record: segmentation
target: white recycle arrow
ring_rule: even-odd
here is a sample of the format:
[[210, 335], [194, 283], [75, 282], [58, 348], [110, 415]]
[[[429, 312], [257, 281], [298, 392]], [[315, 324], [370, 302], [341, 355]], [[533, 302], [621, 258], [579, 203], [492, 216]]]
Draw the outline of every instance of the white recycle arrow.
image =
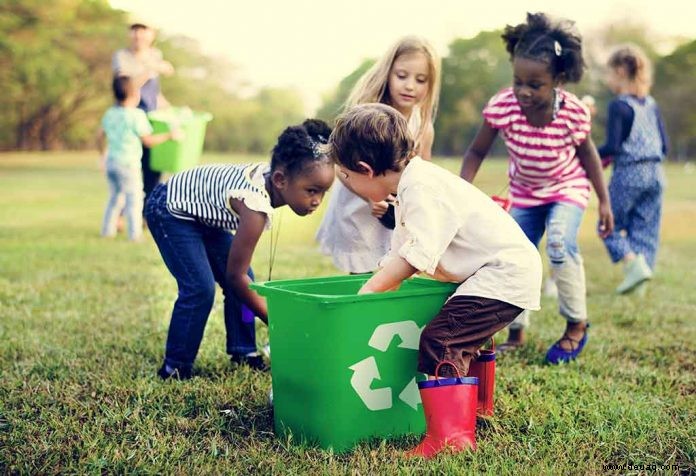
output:
[[371, 389], [370, 387], [373, 380], [381, 378], [377, 364], [374, 357], [369, 357], [349, 367], [354, 372], [351, 378], [351, 385], [369, 410], [376, 411], [391, 408], [392, 404], [391, 389], [387, 388]]
[[411, 349], [418, 349], [420, 336], [422, 328], [418, 327], [417, 323], [413, 321], [403, 321], [379, 325], [375, 329], [369, 341], [369, 345], [374, 348], [383, 352], [387, 350], [394, 336], [399, 335], [403, 342], [397, 347]]
[[414, 377], [400, 393], [399, 398], [415, 410], [417, 410], [417, 405], [422, 402], [416, 381]]

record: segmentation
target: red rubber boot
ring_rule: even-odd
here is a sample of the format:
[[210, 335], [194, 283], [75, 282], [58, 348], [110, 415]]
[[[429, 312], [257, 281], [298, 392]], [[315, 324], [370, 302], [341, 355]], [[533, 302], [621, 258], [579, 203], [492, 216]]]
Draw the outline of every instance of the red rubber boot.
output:
[[494, 397], [496, 364], [495, 359], [495, 344], [493, 344], [492, 350], [481, 350], [479, 357], [471, 362], [468, 374], [469, 377], [475, 377], [479, 378], [478, 393], [477, 412], [479, 416], [489, 417], [494, 415]]
[[[426, 435], [420, 444], [408, 452], [406, 456], [431, 458], [445, 449], [450, 449], [457, 452], [469, 449], [476, 450], [475, 430], [476, 426], [476, 413], [478, 386], [478, 379], [474, 377], [463, 377], [459, 376], [455, 378], [439, 378], [418, 383], [426, 420]], [[436, 378], [439, 371], [440, 366], [444, 364], [455, 365], [448, 361], [442, 361], [436, 369]]]

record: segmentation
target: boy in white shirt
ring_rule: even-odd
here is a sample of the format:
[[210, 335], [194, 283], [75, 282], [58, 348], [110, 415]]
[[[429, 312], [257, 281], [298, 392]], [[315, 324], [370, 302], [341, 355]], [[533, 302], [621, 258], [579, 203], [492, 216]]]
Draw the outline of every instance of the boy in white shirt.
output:
[[[382, 292], [398, 288], [403, 281], [419, 271], [441, 281], [461, 283], [437, 315], [423, 330], [420, 341], [418, 370], [435, 379], [437, 365], [445, 360], [454, 364], [441, 369], [440, 376], [467, 375], [471, 359], [478, 357], [478, 350], [490, 337], [513, 321], [524, 309], [539, 310], [542, 267], [539, 253], [512, 218], [485, 194], [459, 177], [416, 156], [406, 121], [395, 109], [383, 104], [366, 104], [352, 108], [339, 118], [328, 143], [328, 152], [335, 160], [345, 184], [360, 196], [378, 202], [392, 194], [396, 195], [396, 226], [389, 254], [382, 260], [381, 269], [368, 280], [358, 293]], [[432, 426], [448, 426], [447, 422], [433, 422], [433, 413], [423, 398], [428, 428], [426, 439], [410, 454], [431, 457], [447, 445], [460, 449], [475, 447], [472, 427], [467, 435], [453, 433], [434, 435]], [[440, 411], [442, 418], [449, 418], [453, 411]]]

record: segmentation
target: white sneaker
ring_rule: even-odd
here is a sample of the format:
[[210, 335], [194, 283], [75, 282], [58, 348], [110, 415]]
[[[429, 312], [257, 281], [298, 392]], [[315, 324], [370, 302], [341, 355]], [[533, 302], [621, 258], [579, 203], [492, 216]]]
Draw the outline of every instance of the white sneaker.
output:
[[634, 260], [625, 265], [624, 270], [624, 279], [616, 289], [616, 292], [620, 294], [625, 294], [634, 290], [643, 282], [652, 278], [652, 272], [643, 255], [638, 254]]
[[260, 351], [269, 361], [271, 358], [271, 353], [270, 344], [265, 344], [260, 350]]

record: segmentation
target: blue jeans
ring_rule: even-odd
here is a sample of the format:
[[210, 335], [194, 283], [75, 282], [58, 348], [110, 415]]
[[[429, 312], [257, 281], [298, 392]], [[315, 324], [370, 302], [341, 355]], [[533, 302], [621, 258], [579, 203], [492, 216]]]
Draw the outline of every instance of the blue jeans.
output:
[[[583, 262], [577, 242], [577, 236], [584, 212], [582, 208], [574, 205], [561, 202], [557, 202], [529, 208], [521, 208], [513, 207], [510, 213], [522, 229], [530, 241], [537, 247], [545, 231], [547, 235], [546, 249], [551, 265], [551, 275], [558, 289], [559, 312], [568, 322], [575, 323], [587, 320], [585, 276]], [[528, 323], [528, 312], [524, 312], [509, 326], [513, 329], [527, 327]]]
[[[255, 328], [254, 321], [246, 323], [242, 321], [242, 304], [226, 281], [227, 259], [234, 237], [227, 231], [206, 226], [197, 222], [177, 218], [168, 211], [166, 202], [167, 184], [160, 184], [153, 191], [146, 205], [145, 213], [149, 228], [167, 267], [178, 283], [178, 296], [173, 308], [166, 346], [165, 363], [171, 367], [181, 369], [191, 369], [200, 346], [208, 317], [213, 306], [217, 282], [222, 288], [224, 296], [224, 314], [227, 337], [226, 348], [228, 354], [244, 354], [256, 351]], [[249, 275], [253, 280], [253, 271], [249, 269]]]
[[125, 207], [123, 211], [128, 224], [128, 236], [130, 240], [138, 240], [142, 236], [143, 184], [140, 168], [133, 168], [114, 166], [107, 166], [106, 174], [109, 186], [110, 196], [105, 211], [101, 231], [101, 236], [116, 236], [117, 221], [123, 206], [123, 201], [125, 198]]

